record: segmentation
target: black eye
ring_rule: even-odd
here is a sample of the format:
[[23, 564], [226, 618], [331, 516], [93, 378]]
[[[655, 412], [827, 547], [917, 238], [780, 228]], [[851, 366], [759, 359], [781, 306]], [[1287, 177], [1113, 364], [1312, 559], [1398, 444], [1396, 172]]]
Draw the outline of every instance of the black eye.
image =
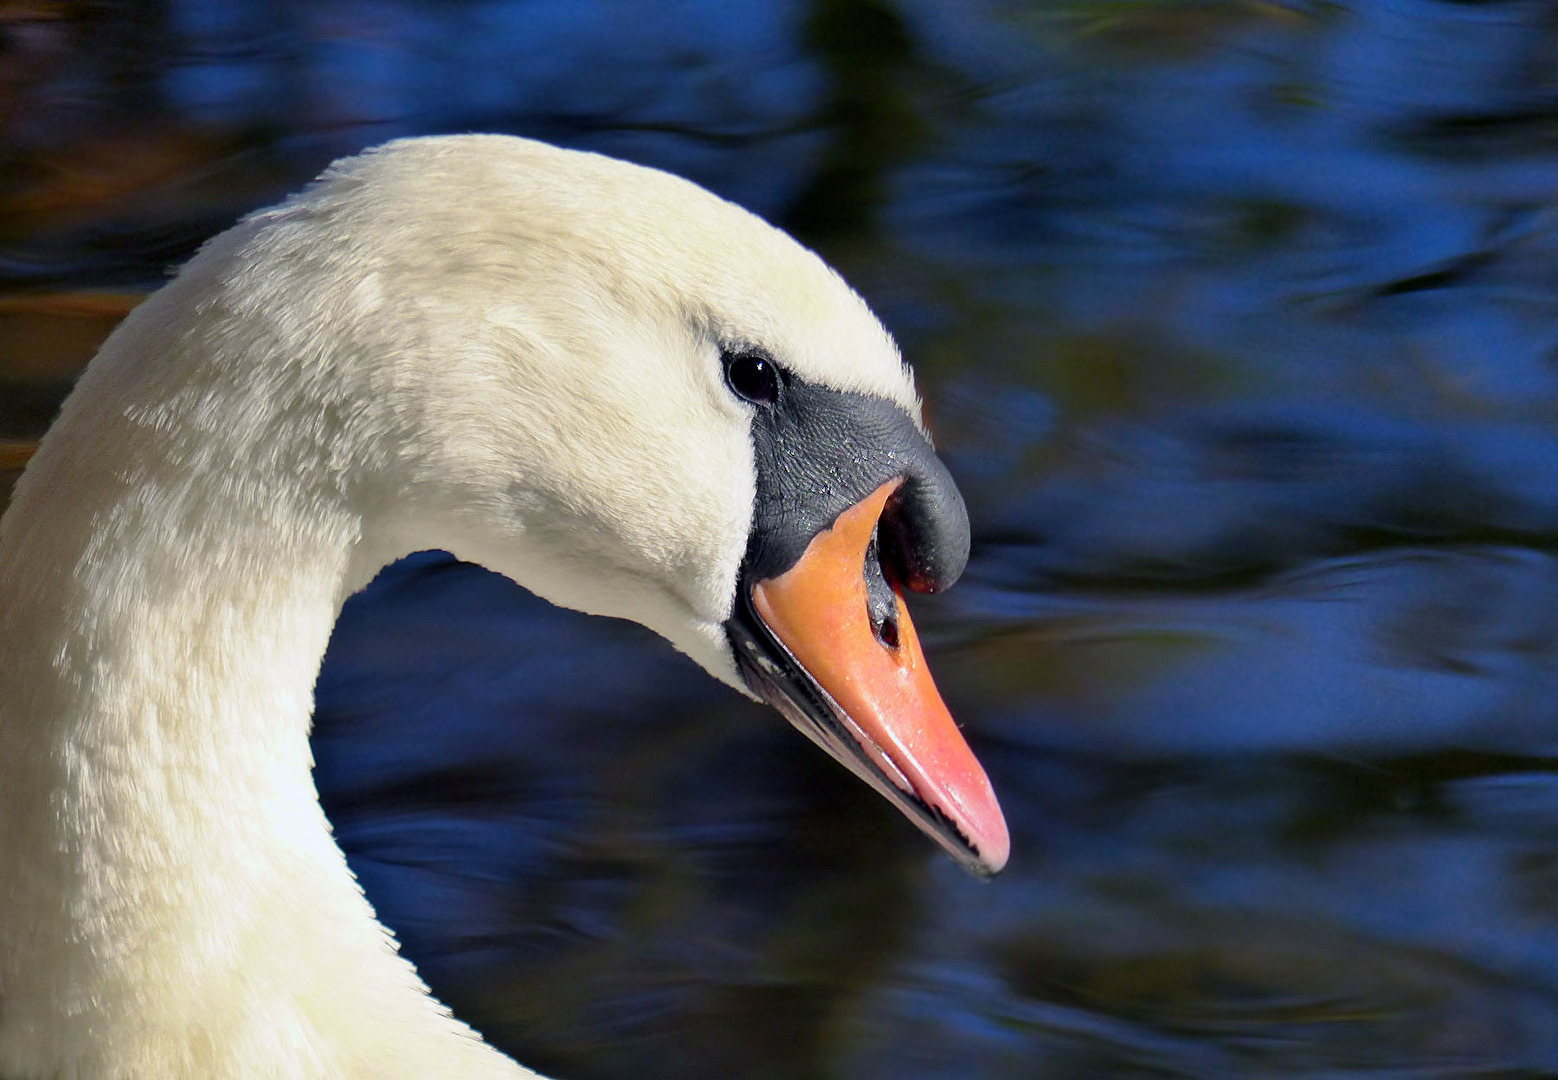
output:
[[763, 355], [754, 352], [726, 353], [724, 359], [726, 380], [732, 391], [740, 397], [755, 404], [770, 405], [777, 400], [780, 390], [780, 379], [777, 367]]

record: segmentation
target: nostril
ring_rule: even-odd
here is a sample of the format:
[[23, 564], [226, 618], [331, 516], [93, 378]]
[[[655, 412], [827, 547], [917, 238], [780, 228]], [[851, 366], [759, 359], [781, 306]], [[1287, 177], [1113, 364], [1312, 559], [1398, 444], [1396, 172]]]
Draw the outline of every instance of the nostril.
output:
[[862, 571], [866, 589], [866, 601], [867, 613], [873, 633], [885, 647], [895, 650], [899, 647], [898, 606], [897, 596], [885, 574], [877, 535], [875, 531], [867, 546]]
[[900, 643], [897, 619], [889, 616], [877, 629], [877, 637], [886, 647], [892, 650], [898, 649]]

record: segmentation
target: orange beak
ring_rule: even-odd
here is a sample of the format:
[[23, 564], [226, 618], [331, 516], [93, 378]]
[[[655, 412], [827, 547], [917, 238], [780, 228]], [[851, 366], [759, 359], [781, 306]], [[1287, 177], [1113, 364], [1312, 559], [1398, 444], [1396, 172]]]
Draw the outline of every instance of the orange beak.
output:
[[866, 577], [876, 553], [872, 542], [885, 505], [902, 481], [895, 478], [840, 515], [832, 527], [815, 536], [797, 563], [784, 573], [751, 585], [751, 607], [782, 651], [807, 678], [809, 695], [789, 689], [766, 696], [812, 739], [884, 795], [973, 872], [988, 877], [1003, 868], [1010, 852], [1007, 826], [990, 783], [948, 711], [929, 673], [916, 633], [895, 583], [885, 609], [874, 619]]

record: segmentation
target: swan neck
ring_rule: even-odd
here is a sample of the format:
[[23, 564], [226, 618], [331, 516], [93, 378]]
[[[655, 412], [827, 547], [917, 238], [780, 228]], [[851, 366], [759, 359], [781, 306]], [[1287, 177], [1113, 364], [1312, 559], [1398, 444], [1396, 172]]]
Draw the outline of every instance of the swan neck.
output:
[[313, 684], [341, 602], [378, 565], [329, 444], [308, 445], [303, 424], [204, 423], [198, 448], [183, 436], [203, 408], [214, 417], [285, 416], [297, 401], [232, 400], [241, 388], [215, 380], [201, 399], [144, 383], [129, 357], [110, 348], [88, 373], [23, 477], [0, 527], [0, 793], [0, 1074], [145, 1077], [314, 1076], [530, 1076], [478, 1040], [430, 997], [361, 894], [318, 806], [308, 741]]

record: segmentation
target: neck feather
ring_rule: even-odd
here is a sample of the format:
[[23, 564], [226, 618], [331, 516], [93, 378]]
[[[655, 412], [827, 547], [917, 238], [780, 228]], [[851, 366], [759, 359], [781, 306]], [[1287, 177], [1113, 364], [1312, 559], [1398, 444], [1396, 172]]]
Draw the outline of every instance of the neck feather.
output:
[[21, 481], [0, 537], [0, 1076], [158, 1077], [512, 1077], [529, 1075], [477, 1040], [428, 995], [360, 894], [317, 802], [308, 743], [313, 684], [340, 603], [378, 565], [334, 460], [339, 440], [318, 405], [284, 386], [155, 384], [134, 361], [134, 329], [90, 370]]

